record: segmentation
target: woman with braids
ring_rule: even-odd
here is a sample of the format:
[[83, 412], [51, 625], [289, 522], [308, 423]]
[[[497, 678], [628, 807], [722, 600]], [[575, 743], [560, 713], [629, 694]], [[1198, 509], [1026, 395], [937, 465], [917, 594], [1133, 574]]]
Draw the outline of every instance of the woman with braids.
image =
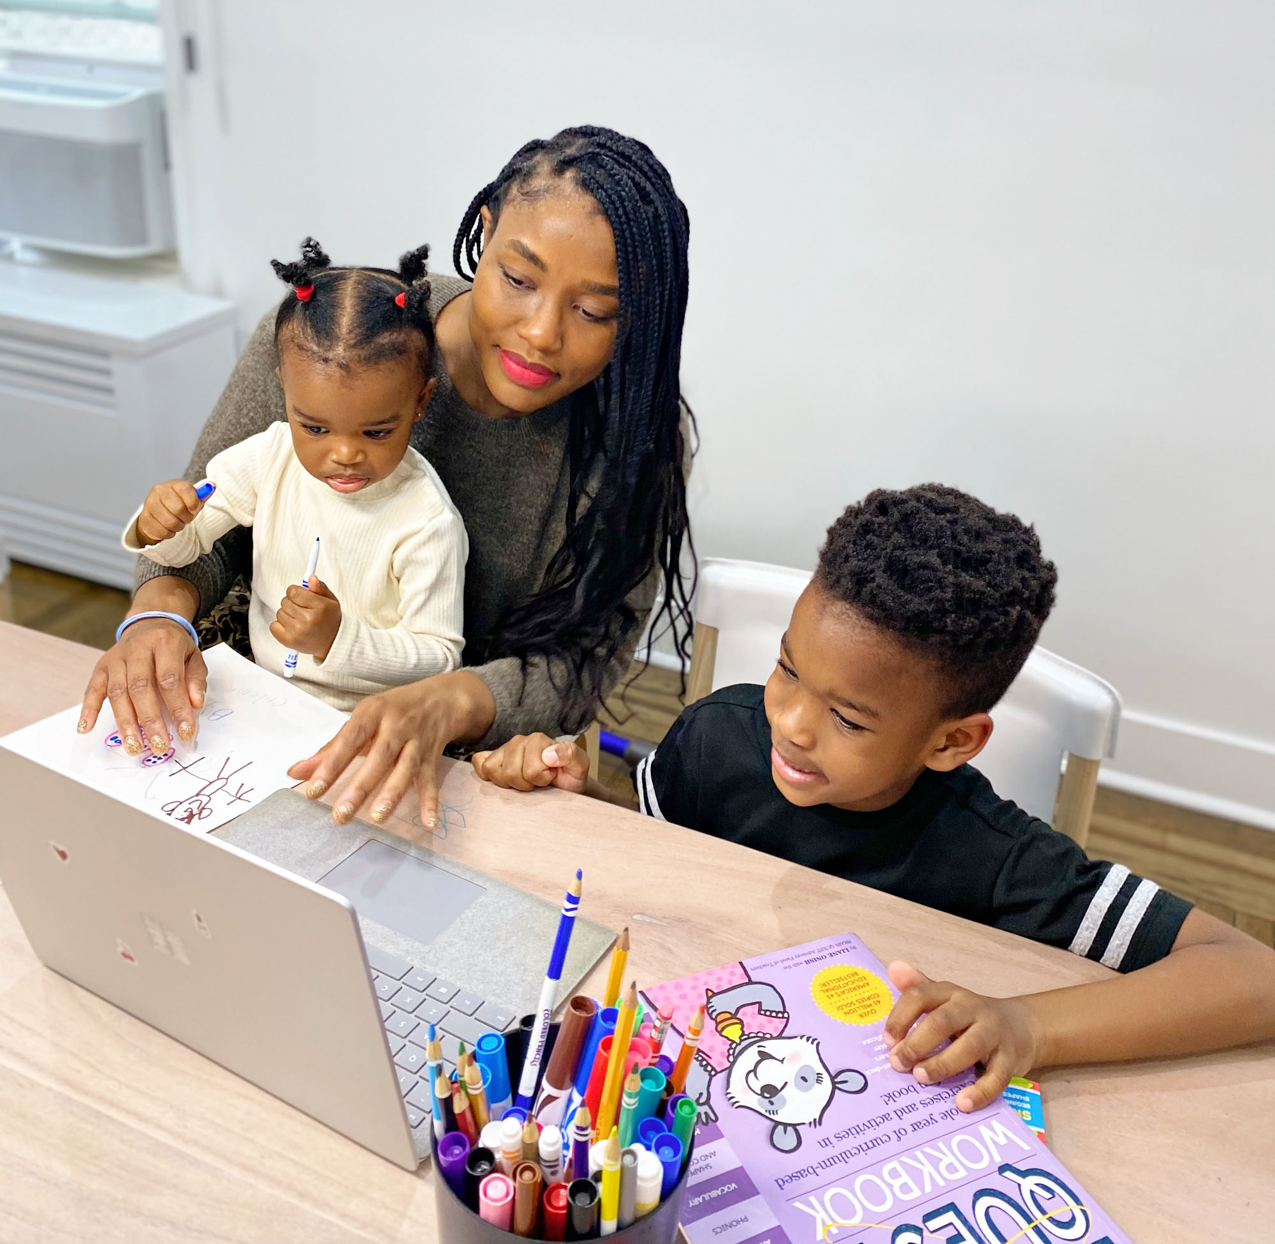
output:
[[[366, 758], [351, 781], [338, 791], [337, 820], [347, 820], [370, 798], [372, 819], [383, 820], [415, 782], [425, 825], [437, 816], [437, 761], [448, 744], [490, 749], [521, 733], [567, 734], [584, 729], [628, 665], [642, 624], [662, 583], [661, 615], [685, 653], [688, 589], [679, 564], [689, 543], [684, 476], [689, 437], [679, 393], [680, 348], [687, 293], [688, 217], [665, 169], [644, 144], [606, 129], [581, 126], [524, 146], [470, 205], [459, 228], [453, 259], [462, 279], [433, 276], [430, 303], [437, 339], [436, 389], [410, 441], [434, 467], [466, 523], [470, 550], [465, 578], [464, 667], [365, 698], [333, 741], [291, 770], [313, 798], [325, 792], [358, 754]], [[130, 611], [178, 614], [131, 624], [96, 667], [81, 713], [87, 730], [108, 697], [125, 740], [166, 739], [165, 708], [179, 734], [192, 738], [207, 671], [182, 623], [213, 613], [251, 562], [251, 533], [239, 527], [191, 565], [172, 571], [139, 558], [141, 581]], [[248, 346], [196, 446], [187, 477], [196, 481], [213, 454], [286, 418], [272, 328], [263, 321]]]
[[[301, 263], [272, 265], [293, 288], [276, 313], [274, 333], [286, 419], [216, 454], [206, 466], [215, 489], [210, 496], [184, 479], [156, 485], [125, 530], [124, 545], [163, 567], [186, 567], [235, 527], [254, 528], [249, 634], [254, 660], [341, 709], [352, 709], [364, 695], [455, 668], [460, 664], [466, 536], [462, 520], [435, 471], [408, 442], [436, 386], [426, 246], [403, 256], [398, 273], [364, 268], [333, 269], [314, 239], [306, 239]], [[316, 536], [323, 542], [325, 574], [303, 577]], [[151, 736], [148, 745], [161, 756], [168, 739]], [[138, 739], [124, 745], [139, 751]]]

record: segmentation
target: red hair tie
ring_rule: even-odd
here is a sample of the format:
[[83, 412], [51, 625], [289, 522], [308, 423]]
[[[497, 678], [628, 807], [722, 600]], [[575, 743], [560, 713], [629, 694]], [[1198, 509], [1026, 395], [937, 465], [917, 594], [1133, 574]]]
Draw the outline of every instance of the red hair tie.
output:
[[298, 300], [302, 302], [308, 302], [313, 294], [314, 288], [313, 284], [299, 285], [294, 287], [295, 294]]
[[396, 295], [394, 301], [397, 306], [401, 308], [405, 308], [406, 296], [406, 292], [402, 291]]

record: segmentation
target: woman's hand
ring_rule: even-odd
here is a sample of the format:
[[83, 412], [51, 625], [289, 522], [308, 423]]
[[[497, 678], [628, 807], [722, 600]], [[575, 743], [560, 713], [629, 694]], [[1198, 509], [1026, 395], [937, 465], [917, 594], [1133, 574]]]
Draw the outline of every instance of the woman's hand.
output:
[[310, 800], [323, 796], [357, 755], [364, 760], [334, 808], [334, 819], [343, 824], [350, 820], [369, 797], [376, 796], [370, 819], [379, 823], [387, 817], [415, 782], [419, 792], [421, 822], [433, 828], [438, 816], [439, 763], [444, 747], [453, 742], [479, 740], [491, 727], [497, 707], [487, 684], [470, 671], [456, 670], [362, 699], [338, 734], [314, 755], [293, 765], [288, 775], [309, 782], [304, 793]]
[[472, 764], [478, 777], [500, 787], [526, 791], [551, 785], [574, 793], [586, 793], [590, 765], [587, 753], [573, 742], [556, 742], [542, 732], [537, 734], [517, 736], [498, 749], [473, 754]]
[[[148, 747], [161, 756], [171, 745], [164, 714], [165, 707], [181, 740], [189, 743], [195, 739], [198, 711], [202, 708], [207, 684], [207, 666], [187, 632], [174, 621], [150, 618], [127, 627], [121, 639], [98, 660], [88, 684], [77, 729], [82, 734], [93, 728], [104, 702], [109, 699], [125, 750], [131, 755], [139, 755]], [[130, 612], [167, 611], [193, 619], [200, 601], [194, 585], [175, 576], [163, 576], [144, 583], [135, 596]]]
[[[947, 982], [934, 982], [906, 962], [896, 961], [887, 966], [891, 981], [902, 993], [886, 1022], [883, 1038], [890, 1050], [889, 1061], [896, 1071], [910, 1071], [921, 1084], [932, 1084], [982, 1062], [986, 1070], [975, 1082], [958, 1093], [954, 1102], [963, 1113], [977, 1110], [996, 1100], [1013, 1076], [1024, 1074], [1036, 1065], [1039, 1039], [1033, 1014], [1022, 998], [987, 998]], [[945, 1041], [952, 1043], [936, 1053], [936, 1048]]]

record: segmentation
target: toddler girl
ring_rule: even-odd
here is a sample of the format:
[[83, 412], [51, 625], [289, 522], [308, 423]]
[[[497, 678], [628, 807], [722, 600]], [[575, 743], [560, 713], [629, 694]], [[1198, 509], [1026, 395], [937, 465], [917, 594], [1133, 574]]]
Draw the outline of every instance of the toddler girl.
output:
[[[346, 711], [363, 696], [458, 667], [463, 644], [462, 607], [467, 538], [462, 521], [433, 467], [408, 443], [414, 424], [421, 419], [433, 390], [434, 332], [428, 309], [427, 246], [403, 256], [398, 273], [375, 268], [334, 268], [313, 238], [305, 240], [299, 264], [271, 263], [292, 289], [279, 307], [275, 328], [287, 420], [224, 450], [209, 461], [207, 471], [215, 490], [203, 501], [187, 480], [156, 484], [124, 533], [124, 545], [165, 566], [185, 566], [237, 525], [255, 528], [249, 638], [256, 663], [282, 675], [289, 649], [299, 654], [294, 678], [305, 690]], [[320, 571], [301, 586], [316, 537], [321, 541]]]

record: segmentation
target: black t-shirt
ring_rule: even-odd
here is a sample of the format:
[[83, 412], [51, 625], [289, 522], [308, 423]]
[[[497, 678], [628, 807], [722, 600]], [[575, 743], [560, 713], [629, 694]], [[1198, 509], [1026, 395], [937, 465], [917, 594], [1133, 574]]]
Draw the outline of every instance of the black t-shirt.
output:
[[799, 807], [789, 804], [773, 783], [770, 767], [771, 735], [760, 686], [742, 685], [722, 689], [685, 709], [656, 751], [640, 764], [634, 778], [642, 812], [944, 911], [1065, 949], [1126, 972], [1167, 956], [1191, 905], [1117, 864], [1090, 860], [1074, 841], [996, 794], [985, 777], [969, 764], [947, 774], [925, 770], [905, 796], [890, 807], [872, 812], [850, 812], [829, 806]]

